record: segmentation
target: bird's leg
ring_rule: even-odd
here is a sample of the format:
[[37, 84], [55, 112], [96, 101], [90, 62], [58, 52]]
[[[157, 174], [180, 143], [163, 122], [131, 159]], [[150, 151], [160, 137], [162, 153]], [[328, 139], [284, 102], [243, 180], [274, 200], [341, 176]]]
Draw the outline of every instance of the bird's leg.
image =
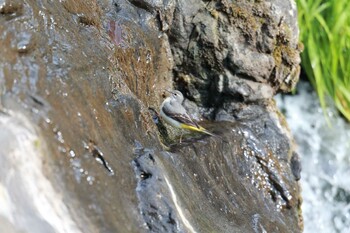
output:
[[181, 130], [180, 141], [180, 145], [182, 143], [182, 139], [183, 133]]

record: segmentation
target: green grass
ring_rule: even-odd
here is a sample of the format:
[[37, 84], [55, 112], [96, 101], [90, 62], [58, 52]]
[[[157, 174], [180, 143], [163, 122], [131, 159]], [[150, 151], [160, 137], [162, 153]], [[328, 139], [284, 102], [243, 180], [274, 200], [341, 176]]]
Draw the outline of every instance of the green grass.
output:
[[298, 16], [300, 31], [300, 39], [304, 46], [304, 50], [301, 55], [302, 61], [302, 67], [316, 90], [318, 94], [322, 108], [325, 109], [326, 105], [325, 97], [328, 95], [333, 99], [336, 106], [348, 121], [350, 121], [350, 0], [297, 0], [298, 10]]

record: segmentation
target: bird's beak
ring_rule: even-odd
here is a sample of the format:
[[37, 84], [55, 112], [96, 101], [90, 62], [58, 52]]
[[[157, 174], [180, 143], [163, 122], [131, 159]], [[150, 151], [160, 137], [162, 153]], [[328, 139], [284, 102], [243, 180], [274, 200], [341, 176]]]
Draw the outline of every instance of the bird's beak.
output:
[[169, 90], [166, 89], [164, 90], [170, 93], [173, 94], [173, 92]]

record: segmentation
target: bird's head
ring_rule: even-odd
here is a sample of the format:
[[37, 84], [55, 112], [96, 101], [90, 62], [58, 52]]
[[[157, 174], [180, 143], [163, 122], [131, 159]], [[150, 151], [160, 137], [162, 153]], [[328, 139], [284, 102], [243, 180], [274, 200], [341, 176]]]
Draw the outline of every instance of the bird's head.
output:
[[171, 91], [167, 90], [170, 94], [171, 92], [171, 98], [176, 101], [180, 103], [182, 103], [184, 99], [184, 97], [182, 93], [180, 91], [176, 90]]

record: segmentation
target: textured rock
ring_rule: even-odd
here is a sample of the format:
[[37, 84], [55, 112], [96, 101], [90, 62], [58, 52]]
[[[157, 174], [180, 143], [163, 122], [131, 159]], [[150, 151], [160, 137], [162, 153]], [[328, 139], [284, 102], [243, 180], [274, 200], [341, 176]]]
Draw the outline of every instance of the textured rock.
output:
[[[300, 232], [302, 228], [299, 191], [300, 167], [289, 133], [271, 98], [277, 91], [289, 91], [297, 80], [299, 67], [298, 34], [295, 5], [289, 1], [234, 1], [144, 1], [138, 0], [39, 1], [0, 1], [0, 203], [4, 203], [0, 212], [0, 232], [265, 232]], [[224, 139], [189, 134], [185, 135], [182, 143], [171, 137], [171, 130], [163, 125], [155, 111], [163, 99], [164, 89], [173, 85], [187, 96], [185, 104], [196, 119], [204, 117], [222, 122], [201, 122], [204, 126]]]
[[246, 101], [270, 98], [278, 91], [290, 91], [298, 81], [299, 71], [298, 30], [296, 22], [296, 7], [293, 1], [233, 1], [191, 1], [179, 1], [175, 11], [173, 25], [169, 37], [174, 56], [175, 66], [175, 79], [179, 88], [188, 91], [187, 95], [207, 107], [215, 103], [223, 101], [228, 102], [236, 101], [239, 97]]

